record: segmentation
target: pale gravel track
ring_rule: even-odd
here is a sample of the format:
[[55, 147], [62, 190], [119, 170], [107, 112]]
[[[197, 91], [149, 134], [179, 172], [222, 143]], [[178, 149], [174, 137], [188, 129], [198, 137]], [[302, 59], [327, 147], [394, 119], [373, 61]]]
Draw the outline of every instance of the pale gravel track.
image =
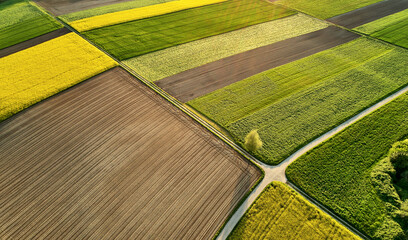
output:
[[[242, 204], [239, 208], [229, 220], [218, 236], [216, 240], [222, 240], [227, 238], [230, 233], [251, 205], [267, 185], [274, 181], [278, 181], [288, 183], [285, 173], [286, 168], [294, 161], [304, 154], [356, 122], [366, 116], [395, 99], [403, 94], [408, 92], [408, 85], [402, 89], [398, 91], [356, 115], [329, 131], [314, 140], [294, 153], [278, 165], [274, 166], [270, 166], [256, 160], [256, 164], [265, 171], [265, 177], [261, 182]], [[300, 189], [289, 183], [290, 186], [305, 197], [313, 204], [318, 207], [323, 211], [327, 213], [353, 232], [364, 239], [368, 239], [368, 237], [361, 233], [356, 229], [336, 215], [335, 215], [322, 205], [309, 197]]]

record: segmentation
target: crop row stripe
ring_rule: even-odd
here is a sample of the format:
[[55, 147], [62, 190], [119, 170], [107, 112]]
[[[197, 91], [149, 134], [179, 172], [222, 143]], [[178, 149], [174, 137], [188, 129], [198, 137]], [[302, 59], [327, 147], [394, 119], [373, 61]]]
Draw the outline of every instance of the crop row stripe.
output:
[[136, 20], [152, 17], [183, 10], [218, 3], [228, 1], [226, 0], [199, 0], [201, 1], [193, 0], [177, 0], [160, 4], [122, 11], [96, 16], [75, 21], [71, 22], [71, 26], [81, 32], [103, 27]]

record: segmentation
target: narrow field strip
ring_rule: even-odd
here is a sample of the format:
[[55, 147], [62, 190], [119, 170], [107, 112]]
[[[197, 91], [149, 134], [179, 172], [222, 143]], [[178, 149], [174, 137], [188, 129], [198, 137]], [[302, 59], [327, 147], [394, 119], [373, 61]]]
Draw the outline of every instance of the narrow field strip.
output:
[[234, 83], [275, 67], [312, 55], [316, 53], [336, 46], [343, 43], [356, 39], [359, 35], [332, 26], [327, 28], [258, 48], [241, 53], [200, 66], [160, 80], [155, 82], [161, 88], [182, 102], [186, 102], [205, 95]]
[[334, 1], [330, 0], [321, 0], [317, 1], [303, 0], [278, 0], [273, 2], [276, 4], [279, 4], [308, 14], [321, 19], [325, 19], [349, 12], [353, 10], [358, 9], [383, 0], [361, 0], [357, 1], [353, 0], [338, 0]]
[[108, 5], [104, 6], [97, 7], [80, 11], [71, 13], [65, 15], [59, 16], [59, 18], [67, 22], [71, 22], [82, 19], [96, 16], [103, 15], [109, 13], [117, 12], [131, 9], [144, 7], [152, 5], [159, 4], [167, 2], [174, 1], [175, 0], [146, 0], [142, 1], [138, 0], [134, 0], [132, 1], [127, 1]]
[[331, 49], [259, 74], [189, 102], [190, 105], [229, 131], [237, 143], [242, 144], [246, 135], [253, 129], [257, 129], [263, 142], [263, 147], [253, 154], [266, 164], [278, 164], [297, 150], [318, 136], [329, 130], [350, 117], [406, 85], [408, 81], [404, 76], [408, 73], [404, 65], [408, 58], [408, 54], [406, 50], [363, 38]]
[[122, 60], [181, 44], [235, 30], [249, 26], [288, 16], [295, 14], [295, 12], [286, 9], [261, 0], [231, 0], [222, 3], [205, 6], [139, 20], [87, 31], [83, 33], [86, 37], [100, 46], [118, 59]]
[[24, 0], [12, 0], [10, 1], [6, 1], [0, 2], [0, 49], [2, 49], [13, 45], [47, 33], [63, 27], [62, 25], [50, 16], [28, 1]]
[[243, 52], [294, 37], [322, 29], [328, 26], [328, 24], [302, 14], [296, 15], [248, 27], [230, 32], [206, 38], [180, 45], [125, 60], [124, 63], [130, 67], [150, 81], [154, 81], [177, 74], [184, 71]]
[[20, 111], [44, 99], [76, 84], [117, 65], [118, 64], [74, 33], [70, 33], [5, 57], [0, 58], [0, 72], [2, 72], [0, 84], [0, 120], [3, 120]]
[[[356, 28], [354, 30], [364, 33], [376, 38], [398, 45], [403, 47], [408, 48], [408, 9], [371, 22]], [[408, 7], [408, 2], [405, 2]]]
[[54, 238], [71, 239], [86, 238], [109, 239], [115, 238], [130, 239], [150, 239], [154, 236], [194, 239], [207, 239], [212, 237], [241, 199], [262, 174], [258, 169], [197, 123], [135, 79], [121, 68], [115, 68], [96, 76], [40, 103], [0, 123], [0, 213], [0, 238], [26, 239], [31, 238]]
[[312, 205], [301, 196], [281, 182], [273, 182], [267, 186], [247, 211], [236, 226], [227, 239], [348, 239], [360, 239], [329, 216]]
[[[387, 1], [382, 1], [344, 14], [327, 19], [327, 20], [331, 22], [351, 29], [374, 21], [394, 14], [408, 8], [408, 2], [405, 0], [385, 0]], [[374, 23], [370, 24], [370, 28], [378, 25]]]
[[66, 28], [61, 28], [59, 29], [42, 35], [23, 42], [7, 47], [3, 49], [0, 49], [0, 58], [4, 57], [9, 55], [23, 50], [34, 46], [50, 40], [61, 36], [71, 32]]
[[396, 142], [406, 139], [408, 135], [408, 120], [407, 116], [408, 94], [406, 93], [350, 126], [335, 136], [301, 157], [289, 166], [287, 170], [288, 179], [300, 187], [308, 194], [328, 207], [334, 212], [361, 230], [374, 239], [401, 239], [406, 238], [403, 222], [399, 222], [387, 213], [392, 206], [378, 195], [370, 176], [375, 165], [386, 157], [392, 145]]
[[219, 3], [227, 1], [228, 0], [202, 0], [198, 1], [192, 0], [177, 0], [168, 2], [139, 8], [131, 9], [118, 12], [109, 13], [102, 15], [92, 17], [74, 21], [69, 24], [80, 32], [87, 31], [94, 29], [118, 24], [122, 23], [166, 14], [170, 13], [184, 10], [208, 5]]

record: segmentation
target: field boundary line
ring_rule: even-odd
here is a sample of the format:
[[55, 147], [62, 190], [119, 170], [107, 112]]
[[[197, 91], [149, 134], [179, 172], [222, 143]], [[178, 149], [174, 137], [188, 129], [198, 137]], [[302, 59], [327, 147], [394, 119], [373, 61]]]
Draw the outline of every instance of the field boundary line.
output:
[[[240, 202], [214, 237], [214, 239], [226, 239], [230, 233], [245, 213], [267, 185], [274, 181], [278, 181], [290, 184], [286, 177], [285, 171], [288, 165], [302, 155], [333, 136], [347, 127], [386, 104], [408, 91], [408, 86], [403, 87], [370, 107], [365, 109], [328, 132], [322, 135], [300, 149], [276, 166], [271, 166], [263, 163], [251, 155], [245, 150], [227, 137], [209, 123], [202, 119], [176, 99], [153, 83], [143, 77], [100, 47], [86, 38], [80, 33], [64, 21], [50, 14], [54, 18], [61, 23], [67, 28], [78, 35], [118, 63], [121, 67], [162, 97], [183, 112], [196, 121], [248, 160], [248, 164], [252, 163], [263, 173], [256, 183]], [[303, 196], [307, 196], [306, 200], [330, 216], [336, 216], [335, 220], [341, 219], [339, 223], [354, 233], [359, 236], [367, 236], [355, 228], [350, 229], [347, 225], [343, 224], [344, 220], [326, 208], [322, 209], [319, 204], [314, 201], [307, 194], [292, 187], [297, 192]], [[362, 239], [369, 239], [368, 236]]]

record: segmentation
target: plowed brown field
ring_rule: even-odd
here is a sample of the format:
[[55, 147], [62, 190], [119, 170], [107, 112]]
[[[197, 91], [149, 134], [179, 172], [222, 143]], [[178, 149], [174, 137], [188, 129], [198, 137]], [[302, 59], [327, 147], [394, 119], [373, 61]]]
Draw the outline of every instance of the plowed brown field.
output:
[[97, 76], [34, 106], [0, 123], [0, 239], [29, 239], [33, 238], [70, 239], [91, 238], [96, 239], [207, 239], [213, 236], [240, 200], [261, 175], [260, 171], [207, 130], [131, 76], [121, 68], [116, 68]]
[[241, 53], [191, 69], [169, 77], [154, 82], [164, 90], [182, 102], [186, 102], [214, 91], [264, 71], [305, 57], [350, 41], [360, 37], [358, 35], [336, 27], [331, 26], [327, 28], [285, 40]]

